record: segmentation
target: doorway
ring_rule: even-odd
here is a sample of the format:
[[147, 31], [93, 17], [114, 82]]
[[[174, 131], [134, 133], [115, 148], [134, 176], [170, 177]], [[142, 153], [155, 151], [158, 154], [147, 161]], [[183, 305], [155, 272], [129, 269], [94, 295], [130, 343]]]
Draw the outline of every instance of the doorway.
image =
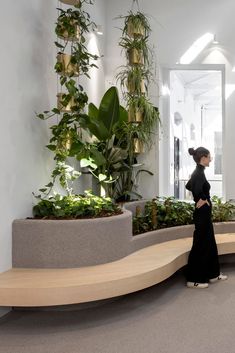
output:
[[163, 190], [162, 194], [166, 196], [173, 196], [179, 199], [186, 200], [191, 198], [191, 193], [186, 192], [185, 185], [195, 167], [195, 164], [192, 158], [188, 153], [188, 148], [203, 146], [210, 150], [213, 159], [209, 168], [206, 168], [206, 175], [208, 180], [211, 185], [211, 196], [215, 195], [219, 197], [223, 197], [223, 180], [222, 163], [224, 112], [224, 69], [223, 65], [198, 65], [201, 67], [196, 68], [189, 65], [177, 65], [176, 68], [165, 70], [165, 76], [163, 76], [164, 84], [167, 94], [163, 95], [163, 113], [165, 121], [164, 125], [166, 139], [162, 143], [162, 149], [164, 156], [164, 161], [168, 160], [168, 169], [164, 171], [162, 182]]

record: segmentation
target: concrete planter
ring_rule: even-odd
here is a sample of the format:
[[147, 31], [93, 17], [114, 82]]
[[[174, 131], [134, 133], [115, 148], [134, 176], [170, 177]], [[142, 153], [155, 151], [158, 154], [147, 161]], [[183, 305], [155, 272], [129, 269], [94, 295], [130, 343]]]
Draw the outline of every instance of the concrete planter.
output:
[[[34, 268], [72, 268], [96, 265], [115, 261], [124, 257], [140, 249], [156, 244], [176, 239], [192, 237], [194, 229], [194, 225], [190, 225], [171, 227], [132, 236], [132, 212], [135, 212], [136, 205], [143, 208], [146, 200], [142, 200], [125, 204], [125, 208], [129, 208], [129, 210], [124, 210], [124, 213], [116, 216], [92, 219], [70, 220], [15, 220], [13, 223], [13, 267]], [[215, 234], [235, 233], [235, 222], [222, 222], [214, 224]]]
[[114, 261], [123, 257], [130, 253], [130, 236], [132, 232], [132, 217], [130, 211], [124, 211], [122, 215], [92, 219], [68, 220], [15, 220], [13, 223], [13, 237], [12, 241], [13, 245], [12, 251], [13, 263], [13, 267], [38, 268], [66, 268], [87, 266], [100, 264]]

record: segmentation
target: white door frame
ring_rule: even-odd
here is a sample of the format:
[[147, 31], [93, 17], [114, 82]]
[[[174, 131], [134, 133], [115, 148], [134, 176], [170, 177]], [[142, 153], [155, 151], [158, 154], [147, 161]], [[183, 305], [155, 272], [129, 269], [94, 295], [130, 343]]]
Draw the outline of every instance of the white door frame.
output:
[[159, 137], [159, 155], [158, 159], [159, 181], [159, 196], [172, 196], [170, 193], [170, 170], [172, 167], [170, 164], [170, 96], [170, 72], [173, 70], [205, 70], [209, 71], [212, 70], [221, 71], [222, 85], [222, 168], [223, 172], [222, 177], [222, 192], [224, 197], [226, 195], [225, 184], [225, 175], [226, 171], [223, 162], [225, 134], [225, 64], [189, 64], [187, 65], [177, 64], [166, 67], [161, 67], [160, 71], [162, 90], [160, 87], [160, 93], [159, 104], [161, 123]]

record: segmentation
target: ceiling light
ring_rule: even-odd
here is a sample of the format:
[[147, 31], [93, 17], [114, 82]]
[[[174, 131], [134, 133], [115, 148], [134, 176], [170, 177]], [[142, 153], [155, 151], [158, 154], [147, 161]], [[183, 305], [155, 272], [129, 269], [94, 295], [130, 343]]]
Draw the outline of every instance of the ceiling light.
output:
[[235, 65], [232, 69], [232, 72], [235, 72]]
[[180, 59], [180, 64], [190, 64], [203, 50], [209, 43], [213, 41], [214, 37], [214, 35], [210, 33], [205, 33], [205, 34], [196, 40], [191, 46], [184, 54]]

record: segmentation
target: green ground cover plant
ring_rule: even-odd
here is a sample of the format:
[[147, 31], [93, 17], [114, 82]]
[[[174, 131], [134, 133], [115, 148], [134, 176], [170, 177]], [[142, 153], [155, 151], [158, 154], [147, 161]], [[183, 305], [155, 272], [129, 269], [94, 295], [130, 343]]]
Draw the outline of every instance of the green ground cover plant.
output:
[[[137, 205], [136, 214], [133, 218], [133, 235], [135, 235], [163, 228], [178, 226], [182, 225], [193, 224], [194, 203], [192, 202], [181, 201], [174, 198], [175, 197], [162, 198], [158, 197], [150, 201], [146, 202], [144, 212], [141, 212], [140, 208]], [[233, 218], [235, 211], [235, 205], [228, 201], [224, 202], [223, 203], [222, 199], [214, 195], [211, 200], [212, 202], [212, 218], [213, 222], [223, 222], [231, 220]]]

